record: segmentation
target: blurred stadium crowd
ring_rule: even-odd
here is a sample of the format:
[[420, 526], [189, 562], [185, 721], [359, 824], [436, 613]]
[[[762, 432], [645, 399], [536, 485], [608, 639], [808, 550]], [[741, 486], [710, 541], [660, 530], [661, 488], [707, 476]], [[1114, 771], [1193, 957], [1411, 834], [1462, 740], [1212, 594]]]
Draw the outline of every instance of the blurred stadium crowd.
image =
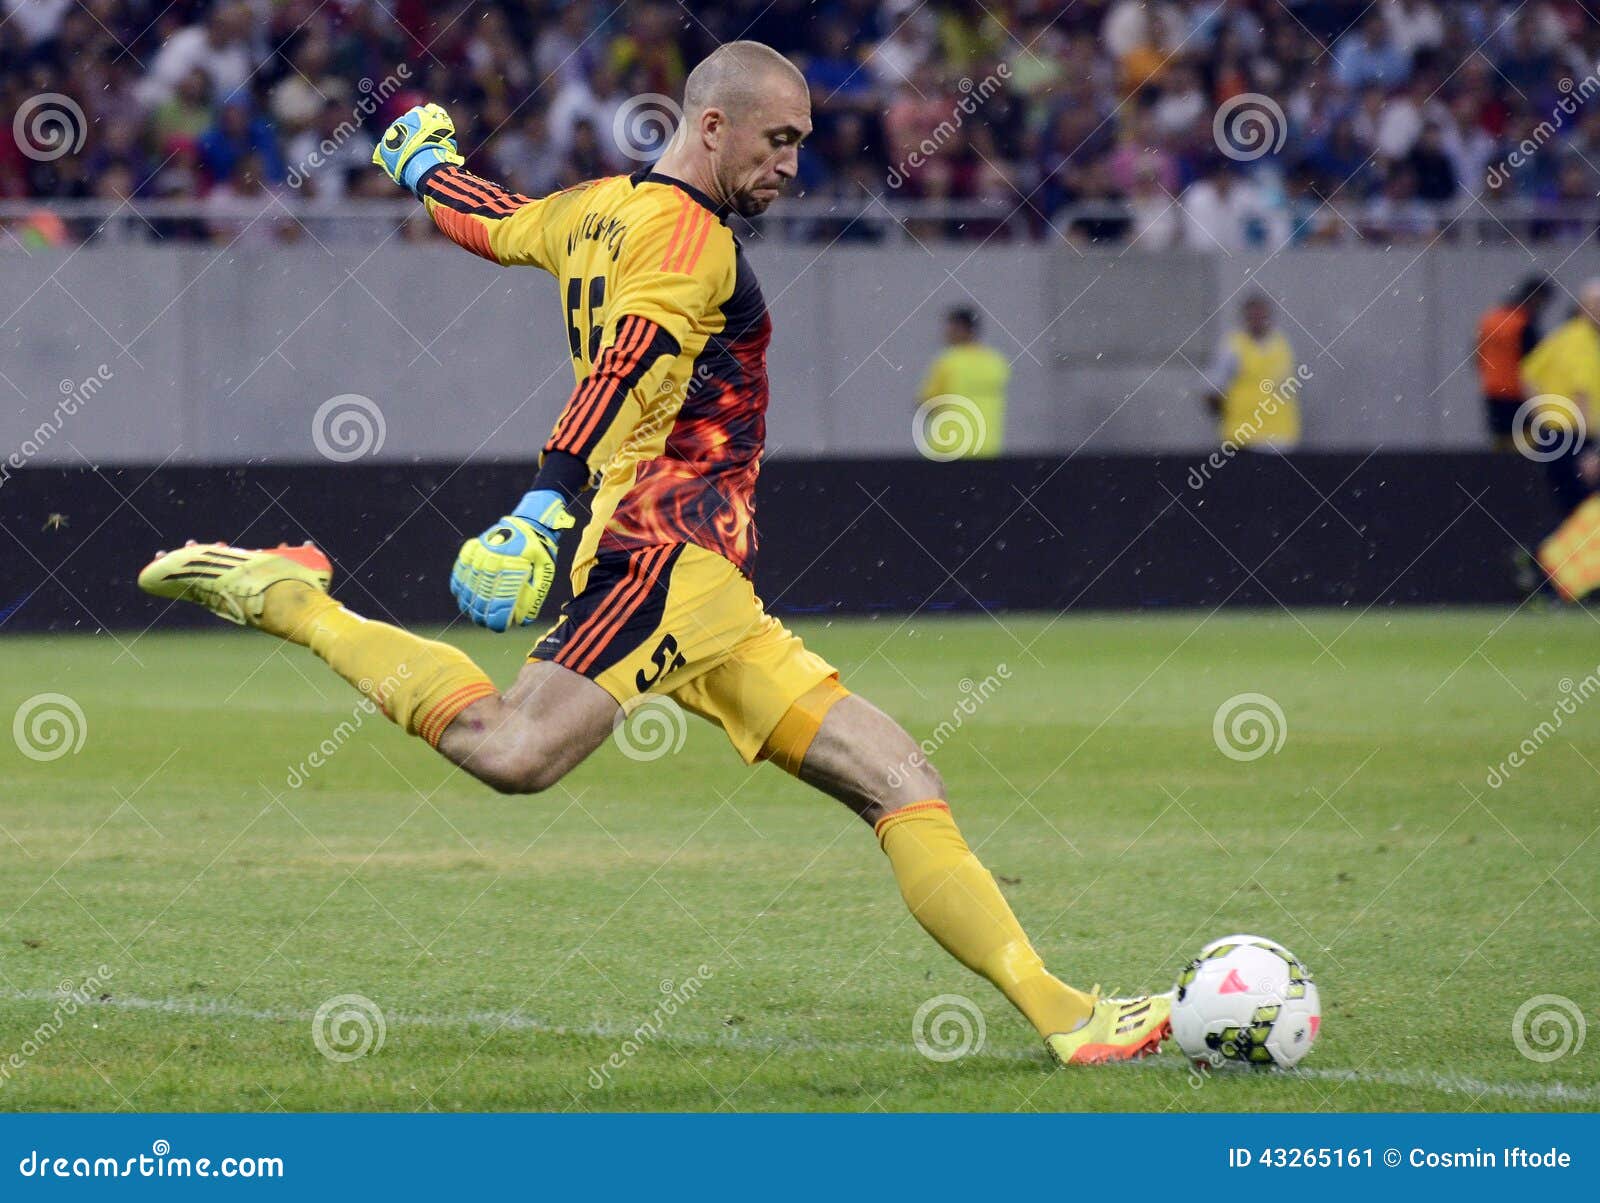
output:
[[[1578, 240], [1594, 235], [1592, 204], [1600, 190], [1600, 21], [1583, 0], [728, 0], [520, 0], [436, 5], [417, 0], [0, 0], [0, 200], [194, 201], [195, 216], [147, 221], [124, 206], [113, 221], [62, 221], [42, 210], [10, 222], [18, 240], [198, 238], [224, 241], [293, 239], [309, 231], [276, 203], [299, 201], [296, 213], [340, 213], [356, 198], [396, 199], [394, 188], [368, 164], [373, 137], [393, 115], [426, 98], [451, 109], [471, 168], [535, 195], [592, 175], [635, 169], [648, 155], [618, 142], [616, 119], [640, 95], [679, 96], [686, 70], [715, 43], [743, 36], [768, 42], [801, 63], [814, 88], [816, 135], [802, 159], [805, 196], [835, 201], [840, 215], [899, 201], [948, 203], [956, 217], [918, 216], [908, 227], [920, 237], [1042, 238], [1211, 250], [1360, 237], [1394, 241]], [[41, 153], [32, 141], [42, 97], [66, 97], [83, 115], [74, 153]], [[877, 239], [884, 226], [841, 218], [800, 222], [802, 237]]]

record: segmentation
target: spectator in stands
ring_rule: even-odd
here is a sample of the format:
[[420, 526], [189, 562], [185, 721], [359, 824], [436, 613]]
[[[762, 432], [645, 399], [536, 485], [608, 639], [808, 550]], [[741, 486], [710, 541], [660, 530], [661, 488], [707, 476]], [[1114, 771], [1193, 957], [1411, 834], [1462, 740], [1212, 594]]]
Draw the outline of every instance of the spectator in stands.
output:
[[1221, 444], [1256, 451], [1287, 452], [1297, 447], [1301, 434], [1299, 393], [1303, 374], [1297, 371], [1292, 345], [1274, 323], [1272, 301], [1262, 292], [1247, 294], [1240, 307], [1241, 326], [1224, 335], [1206, 377], [1209, 389], [1204, 398], [1207, 409], [1219, 420], [1218, 433]]
[[1359, 222], [1365, 236], [1378, 243], [1402, 243], [1427, 241], [1437, 234], [1440, 223], [1433, 209], [1418, 196], [1416, 172], [1407, 164], [1399, 163], [1391, 166], [1386, 173], [1381, 193], [1367, 204]]
[[1397, 87], [1405, 83], [1411, 72], [1411, 58], [1407, 51], [1395, 41], [1381, 11], [1369, 11], [1367, 16], [1356, 26], [1339, 38], [1333, 48], [1336, 73], [1341, 82], [1350, 88], [1363, 88], [1374, 85], [1383, 88]]
[[212, 189], [206, 198], [207, 232], [211, 241], [231, 247], [252, 248], [267, 246], [284, 236], [293, 239], [295, 227], [266, 178], [267, 169], [261, 154], [252, 150], [240, 157], [229, 177]]
[[921, 384], [918, 400], [931, 422], [937, 422], [940, 398], [956, 398], [946, 404], [977, 414], [978, 428], [967, 458], [993, 458], [1003, 454], [1007, 391], [1012, 366], [1003, 354], [979, 341], [979, 323], [976, 309], [963, 306], [947, 311], [944, 332], [945, 348], [932, 361]]
[[1185, 242], [1189, 248], [1210, 253], [1232, 253], [1249, 248], [1274, 250], [1288, 243], [1294, 231], [1280, 190], [1273, 190], [1265, 180], [1242, 175], [1220, 159], [1205, 169], [1201, 177], [1182, 194]]
[[[490, 0], [470, 6], [306, 2], [0, 0], [0, 106], [9, 115], [31, 96], [62, 92], [83, 108], [89, 137], [81, 154], [48, 161], [22, 154], [10, 121], [0, 119], [0, 197], [83, 199], [99, 192], [90, 162], [130, 162], [123, 137], [108, 151], [103, 136], [113, 121], [137, 121], [142, 150], [161, 167], [159, 183], [136, 180], [141, 195], [197, 200], [244, 150], [258, 151], [269, 179], [284, 148], [321, 126], [330, 100], [352, 115], [359, 80], [384, 81], [406, 62], [411, 75], [366, 122], [369, 132], [424, 99], [448, 100], [473, 161], [514, 164], [538, 192], [552, 177], [631, 170], [641, 161], [616, 147], [612, 121], [629, 97], [653, 91], [677, 97], [685, 63], [733, 36], [758, 37], [795, 56], [817, 91], [816, 133], [802, 161], [810, 194], [841, 197], [841, 212], [883, 193], [885, 172], [954, 115], [960, 78], [976, 83], [1006, 64], [1005, 86], [971, 113], [925, 173], [905, 172], [891, 191], [906, 199], [994, 200], [1009, 210], [1024, 196], [1033, 238], [1162, 242], [1145, 162], [1157, 164], [1154, 183], [1185, 200], [1187, 237], [1211, 226], [1196, 216], [1249, 199], [1244, 218], [1226, 212], [1208, 245], [1276, 246], [1280, 225], [1298, 238], [1431, 238], [1438, 205], [1449, 215], [1486, 188], [1486, 174], [1530, 138], [1538, 150], [1495, 178], [1486, 200], [1576, 206], [1497, 224], [1480, 210], [1452, 231], [1481, 239], [1587, 239], [1596, 196], [1568, 155], [1600, 163], [1600, 102], [1551, 127], [1562, 78], [1587, 78], [1600, 54], [1600, 26], [1571, 0], [1372, 0], [1097, 0], [1065, 6], [1052, 0], [706, 0], [690, 16], [664, 0]], [[1208, 164], [1216, 106], [1247, 91], [1274, 97], [1290, 118], [1282, 152], [1242, 166], [1233, 182], [1218, 184]], [[1008, 228], [996, 221], [933, 221], [929, 235], [977, 240]], [[223, 138], [221, 106], [232, 98], [250, 104], [252, 131]], [[847, 228], [849, 217], [786, 223], [828, 238]], [[194, 172], [191, 147], [209, 133], [205, 172]], [[846, 236], [874, 237], [874, 222]], [[824, 137], [838, 123], [851, 137]]]
[[323, 104], [315, 121], [292, 139], [286, 149], [290, 166], [286, 174], [290, 185], [299, 191], [301, 199], [324, 211], [332, 211], [346, 200], [351, 179], [370, 170], [374, 138], [354, 125], [350, 113], [342, 101], [330, 99]]
[[214, 95], [227, 96], [243, 86], [252, 74], [253, 60], [248, 43], [252, 21], [249, 7], [242, 3], [224, 3], [214, 7], [202, 23], [182, 29], [167, 40], [155, 57], [139, 90], [139, 101], [149, 108], [167, 99], [191, 71], [198, 69], [206, 75]]
[[1459, 191], [1455, 164], [1445, 148], [1443, 131], [1437, 122], [1431, 122], [1423, 128], [1421, 135], [1405, 161], [1417, 180], [1417, 197], [1428, 204], [1442, 205], [1455, 199]]
[[563, 158], [549, 135], [547, 121], [542, 111], [529, 107], [515, 124], [504, 131], [495, 139], [492, 153], [496, 177], [511, 187], [530, 196], [544, 196], [560, 187], [563, 176]]
[[150, 114], [148, 126], [151, 148], [158, 156], [165, 157], [180, 145], [198, 145], [199, 139], [214, 122], [209, 102], [209, 79], [203, 70], [195, 68], [182, 78], [171, 95], [156, 106]]
[[253, 114], [250, 101], [246, 95], [237, 95], [223, 104], [215, 124], [202, 135], [199, 141], [200, 162], [212, 183], [227, 182], [246, 155], [257, 155], [257, 181], [264, 179], [276, 182], [284, 178], [284, 165], [274, 129], [267, 121]]

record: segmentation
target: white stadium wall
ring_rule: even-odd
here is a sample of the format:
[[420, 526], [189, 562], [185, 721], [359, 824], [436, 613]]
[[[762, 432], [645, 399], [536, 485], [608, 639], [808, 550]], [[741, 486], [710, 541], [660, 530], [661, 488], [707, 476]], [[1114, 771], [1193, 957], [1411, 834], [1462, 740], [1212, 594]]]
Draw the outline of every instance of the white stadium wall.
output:
[[[915, 455], [910, 433], [918, 379], [937, 346], [945, 308], [978, 305], [988, 340], [1015, 359], [1008, 449], [1019, 453], [1194, 451], [1211, 436], [1196, 399], [1219, 333], [1252, 283], [1274, 295], [1303, 370], [1307, 448], [1330, 450], [1470, 449], [1484, 445], [1470, 345], [1478, 313], [1535, 266], [1554, 271], [1569, 289], [1600, 267], [1600, 254], [1414, 248], [1302, 250], [1261, 258], [995, 248], [760, 247], [750, 249], [775, 317], [769, 442], [774, 456]], [[0, 459], [18, 452], [28, 464], [318, 462], [313, 418], [329, 399], [351, 393], [371, 400], [381, 418], [382, 446], [362, 457], [386, 460], [532, 459], [572, 384], [556, 287], [539, 271], [495, 269], [452, 248], [388, 245], [374, 253], [325, 251], [312, 244], [262, 251], [100, 249], [9, 255], [0, 278], [0, 393]]]

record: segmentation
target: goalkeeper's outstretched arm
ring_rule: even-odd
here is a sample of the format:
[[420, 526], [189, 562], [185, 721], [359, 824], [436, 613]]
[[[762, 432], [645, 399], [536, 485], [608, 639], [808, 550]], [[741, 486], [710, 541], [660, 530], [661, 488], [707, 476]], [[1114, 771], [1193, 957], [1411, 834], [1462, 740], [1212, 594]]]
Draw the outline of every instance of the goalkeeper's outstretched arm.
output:
[[415, 107], [391, 123], [373, 153], [373, 160], [389, 177], [423, 202], [438, 228], [456, 243], [488, 260], [503, 265], [533, 265], [555, 272], [551, 230], [561, 227], [561, 218], [590, 184], [584, 184], [544, 198], [529, 197], [467, 171], [457, 145], [453, 122], [442, 107], [432, 103]]

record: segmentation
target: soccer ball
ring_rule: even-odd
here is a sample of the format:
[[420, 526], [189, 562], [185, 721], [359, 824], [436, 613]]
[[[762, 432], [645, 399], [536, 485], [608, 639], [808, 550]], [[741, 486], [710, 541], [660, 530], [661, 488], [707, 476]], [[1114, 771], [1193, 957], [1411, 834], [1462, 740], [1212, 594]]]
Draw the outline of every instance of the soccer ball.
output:
[[1176, 983], [1171, 1018], [1174, 1037], [1187, 1057], [1215, 1069], [1232, 1064], [1261, 1068], [1294, 1066], [1307, 1054], [1319, 1031], [1321, 1012], [1318, 990], [1305, 966], [1283, 946], [1267, 938], [1240, 934], [1209, 942], [1180, 974]]

